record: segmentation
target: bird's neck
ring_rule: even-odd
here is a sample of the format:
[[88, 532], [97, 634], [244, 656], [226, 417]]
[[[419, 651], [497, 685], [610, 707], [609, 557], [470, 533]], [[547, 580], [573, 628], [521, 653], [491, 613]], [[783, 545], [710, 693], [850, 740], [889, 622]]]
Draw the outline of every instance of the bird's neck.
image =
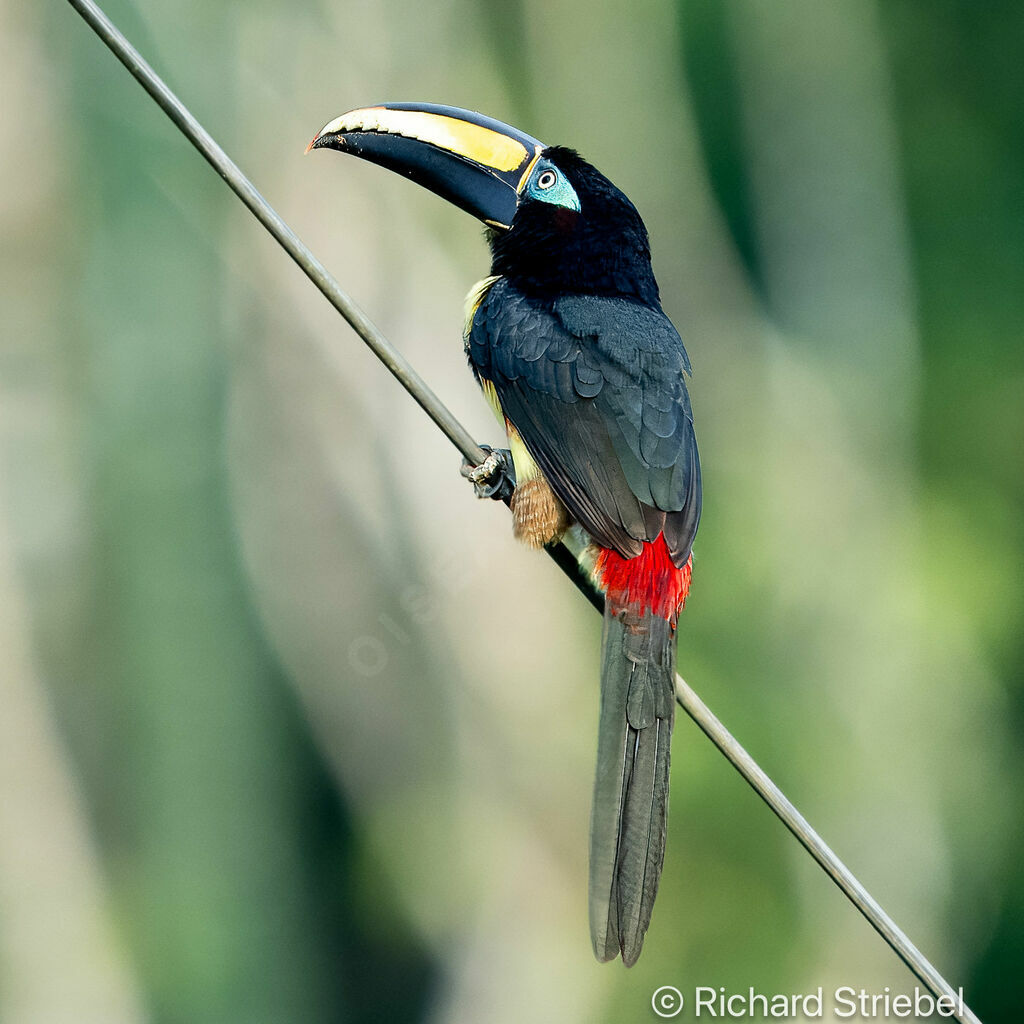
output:
[[491, 233], [490, 240], [492, 254], [492, 274], [505, 277], [522, 292], [541, 298], [555, 298], [568, 294], [587, 294], [630, 298], [653, 305], [659, 304], [659, 291], [654, 275], [645, 232], [620, 231], [612, 233], [583, 230], [571, 223], [571, 212], [566, 210], [566, 223], [563, 229], [555, 231], [546, 223], [541, 230], [531, 231], [529, 225], [518, 225], [512, 231]]
[[639, 273], [634, 265], [625, 265], [614, 258], [584, 258], [572, 261], [541, 261], [529, 268], [506, 267], [498, 260], [492, 264], [492, 274], [503, 276], [521, 292], [542, 299], [554, 299], [564, 295], [579, 294], [629, 298], [651, 305], [659, 305], [659, 291], [653, 272]]

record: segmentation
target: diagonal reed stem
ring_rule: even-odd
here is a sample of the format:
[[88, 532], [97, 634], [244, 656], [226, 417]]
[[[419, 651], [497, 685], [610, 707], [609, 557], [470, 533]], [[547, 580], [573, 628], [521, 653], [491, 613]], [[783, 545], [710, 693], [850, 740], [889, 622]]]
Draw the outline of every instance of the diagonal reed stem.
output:
[[[486, 454], [408, 362], [383, 335], [263, 197], [244, 174], [92, 0], [69, 0], [70, 3], [262, 224], [462, 454], [473, 464], [479, 464]], [[922, 954], [756, 762], [680, 676], [676, 677], [676, 700], [715, 745], [934, 997], [945, 997], [954, 1018], [964, 1024], [982, 1024], [961, 997]], [[596, 609], [603, 611], [602, 600], [581, 573], [575, 558], [561, 545], [549, 552], [560, 567]]]

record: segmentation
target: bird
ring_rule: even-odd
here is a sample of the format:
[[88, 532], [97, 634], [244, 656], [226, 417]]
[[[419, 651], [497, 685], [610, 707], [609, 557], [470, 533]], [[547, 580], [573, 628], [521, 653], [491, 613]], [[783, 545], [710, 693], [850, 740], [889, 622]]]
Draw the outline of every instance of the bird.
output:
[[674, 706], [677, 622], [690, 589], [693, 545], [702, 509], [701, 472], [687, 383], [692, 367], [680, 335], [661, 307], [646, 226], [634, 205], [612, 182], [571, 148], [545, 145], [519, 129], [471, 110], [434, 103], [400, 102], [353, 109], [325, 124], [306, 149], [336, 149], [398, 172], [484, 222], [491, 255], [491, 270], [467, 295], [464, 345], [472, 372], [506, 432], [508, 449], [490, 449], [486, 461], [467, 473], [486, 495], [504, 472], [514, 485], [510, 501], [515, 535], [533, 549], [566, 542], [604, 602], [597, 759], [590, 824], [589, 918], [595, 958], [635, 965], [643, 947], [664, 862]]

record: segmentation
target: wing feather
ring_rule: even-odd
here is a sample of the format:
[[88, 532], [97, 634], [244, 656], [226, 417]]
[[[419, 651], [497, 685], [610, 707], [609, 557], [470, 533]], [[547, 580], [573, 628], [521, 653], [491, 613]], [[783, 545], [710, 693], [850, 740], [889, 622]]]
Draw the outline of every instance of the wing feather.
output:
[[676, 564], [682, 565], [689, 555], [701, 507], [700, 471], [690, 403], [685, 380], [691, 366], [679, 335], [661, 310], [629, 300], [595, 296], [571, 296], [545, 303], [520, 293], [506, 279], [499, 279], [490, 289], [473, 317], [466, 346], [476, 374], [492, 382], [504, 413], [572, 516], [601, 544], [629, 557], [639, 553], [641, 544], [664, 532]]

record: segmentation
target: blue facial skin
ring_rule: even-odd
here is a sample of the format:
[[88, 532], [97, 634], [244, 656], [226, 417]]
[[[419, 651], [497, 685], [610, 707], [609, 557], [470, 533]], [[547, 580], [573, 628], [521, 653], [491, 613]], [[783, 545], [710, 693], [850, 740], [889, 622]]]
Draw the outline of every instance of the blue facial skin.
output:
[[538, 161], [526, 186], [525, 193], [528, 198], [568, 209], [576, 212], [580, 212], [580, 203], [576, 193], [563, 173], [549, 161], [543, 159]]

